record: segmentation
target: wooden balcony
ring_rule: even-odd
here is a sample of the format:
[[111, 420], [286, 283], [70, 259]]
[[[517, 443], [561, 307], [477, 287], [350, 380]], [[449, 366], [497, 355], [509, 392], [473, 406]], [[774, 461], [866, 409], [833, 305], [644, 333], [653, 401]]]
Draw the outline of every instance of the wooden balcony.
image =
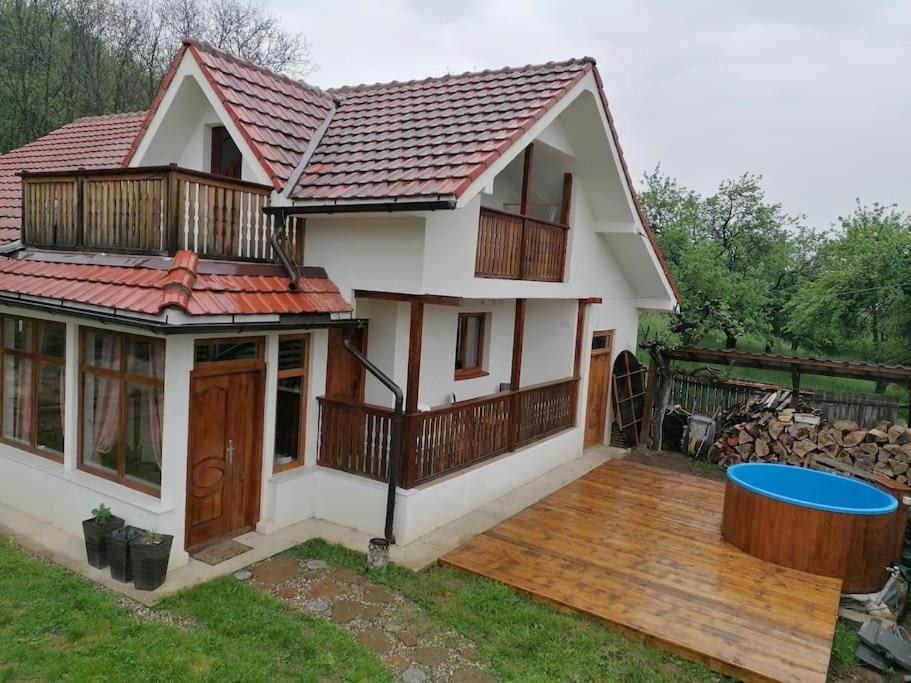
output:
[[[547, 437], [575, 426], [578, 378], [565, 378], [557, 381], [504, 392], [405, 415], [401, 486], [410, 488]], [[320, 465], [353, 473], [388, 482], [389, 458], [393, 412], [387, 408], [334, 398], [320, 397], [320, 435], [318, 461]]]
[[[177, 250], [190, 249], [204, 257], [251, 260], [273, 260], [271, 237], [275, 220], [261, 211], [269, 204], [272, 187], [170, 166], [61, 172], [22, 173], [22, 241], [28, 246], [77, 250], [174, 255]], [[297, 263], [302, 256], [303, 238], [292, 224], [287, 236], [288, 252]]]
[[475, 273], [477, 277], [555, 282], [563, 282], [569, 226], [542, 220], [523, 215], [482, 207], [480, 213]]

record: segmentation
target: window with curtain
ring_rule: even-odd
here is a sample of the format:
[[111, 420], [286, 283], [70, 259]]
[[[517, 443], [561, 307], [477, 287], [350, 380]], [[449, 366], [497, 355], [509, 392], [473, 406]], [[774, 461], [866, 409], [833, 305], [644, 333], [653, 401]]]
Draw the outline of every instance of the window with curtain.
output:
[[278, 380], [277, 386], [274, 464], [274, 471], [283, 471], [303, 464], [304, 458], [306, 403], [308, 376], [309, 337], [303, 336], [281, 337], [279, 341]]
[[81, 422], [80, 468], [154, 495], [160, 494], [162, 457], [162, 429], [165, 343], [159, 339], [114, 333], [91, 328], [82, 328], [81, 386], [82, 390], [80, 418]]
[[483, 353], [486, 313], [459, 313], [456, 343], [455, 366], [455, 379], [460, 379], [480, 376], [485, 374], [483, 367]]
[[2, 410], [0, 414], [0, 432], [4, 441], [58, 461], [62, 461], [64, 444], [64, 376], [66, 333], [65, 324], [4, 315], [0, 320], [0, 334], [2, 338], [2, 390]]

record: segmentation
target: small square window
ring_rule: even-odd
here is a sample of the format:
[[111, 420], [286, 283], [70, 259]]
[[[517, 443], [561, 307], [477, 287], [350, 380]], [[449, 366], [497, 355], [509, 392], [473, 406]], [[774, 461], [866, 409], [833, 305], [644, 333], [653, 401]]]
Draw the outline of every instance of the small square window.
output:
[[456, 343], [455, 364], [455, 375], [456, 379], [478, 376], [484, 374], [483, 366], [484, 336], [487, 317], [485, 313], [459, 313]]

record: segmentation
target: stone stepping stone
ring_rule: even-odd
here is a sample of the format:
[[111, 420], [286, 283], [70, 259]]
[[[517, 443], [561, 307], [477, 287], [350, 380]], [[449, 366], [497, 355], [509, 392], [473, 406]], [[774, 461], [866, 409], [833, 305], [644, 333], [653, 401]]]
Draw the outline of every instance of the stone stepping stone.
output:
[[445, 679], [449, 683], [495, 683], [495, 679], [478, 669], [471, 667], [463, 667], [454, 671]]
[[396, 632], [396, 636], [403, 645], [407, 647], [412, 647], [417, 646], [420, 642], [418, 638], [411, 633], [407, 631], [401, 631], [397, 633]]
[[423, 683], [428, 680], [426, 674], [419, 668], [415, 667], [411, 667], [402, 672], [401, 676], [403, 683]]
[[307, 610], [311, 612], [318, 613], [322, 613], [327, 611], [329, 607], [329, 603], [325, 600], [319, 599], [309, 601], [306, 605]]
[[381, 630], [371, 628], [363, 631], [357, 635], [357, 639], [366, 647], [374, 653], [381, 656], [389, 653], [395, 645], [391, 638]]
[[386, 604], [391, 603], [395, 601], [395, 596], [388, 591], [378, 587], [372, 586], [363, 587], [362, 593], [364, 600], [371, 603]]
[[329, 599], [337, 597], [346, 591], [346, 587], [334, 580], [326, 578], [314, 583], [307, 592], [312, 598], [322, 598]]
[[308, 570], [315, 571], [327, 569], [329, 565], [326, 561], [321, 560], [317, 559], [306, 559], [306, 566]]
[[448, 660], [453, 654], [449, 649], [438, 646], [424, 646], [422, 647], [416, 647], [409, 655], [414, 662], [430, 667], [434, 667], [439, 665]]
[[300, 569], [298, 561], [294, 558], [290, 557], [275, 557], [257, 566], [252, 570], [253, 576], [258, 583], [269, 585], [276, 585], [297, 577]]
[[380, 612], [380, 607], [349, 600], [340, 600], [333, 605], [331, 620], [336, 623], [347, 623], [359, 618], [366, 620], [375, 618]]
[[248, 581], [253, 578], [253, 573], [245, 568], [234, 573], [234, 578], [239, 581], [244, 582]]

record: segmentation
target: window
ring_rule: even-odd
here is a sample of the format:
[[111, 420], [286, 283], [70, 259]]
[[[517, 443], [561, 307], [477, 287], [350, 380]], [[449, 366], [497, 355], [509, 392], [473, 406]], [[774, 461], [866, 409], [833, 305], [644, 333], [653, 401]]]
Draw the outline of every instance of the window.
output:
[[486, 314], [482, 313], [459, 313], [456, 344], [455, 367], [455, 379], [461, 379], [480, 376], [486, 374], [483, 370], [483, 352]]
[[195, 364], [215, 363], [235, 361], [247, 361], [262, 358], [262, 346], [260, 338], [243, 338], [241, 339], [217, 339], [197, 342], [195, 349]]
[[276, 404], [276, 419], [274, 459], [274, 471], [283, 471], [303, 464], [304, 456], [306, 406], [308, 378], [309, 336], [296, 336], [279, 338], [278, 378]]
[[224, 126], [217, 126], [212, 128], [211, 137], [211, 173], [241, 179], [241, 169], [242, 155], [227, 130]]
[[63, 424], [64, 418], [64, 375], [66, 332], [64, 324], [3, 315], [2, 320], [2, 408], [0, 412], [0, 432], [2, 440], [58, 461], [62, 461], [64, 442]]
[[79, 468], [154, 495], [160, 494], [162, 455], [162, 429], [165, 343], [161, 340], [84, 328], [82, 332], [81, 393], [81, 435]]

